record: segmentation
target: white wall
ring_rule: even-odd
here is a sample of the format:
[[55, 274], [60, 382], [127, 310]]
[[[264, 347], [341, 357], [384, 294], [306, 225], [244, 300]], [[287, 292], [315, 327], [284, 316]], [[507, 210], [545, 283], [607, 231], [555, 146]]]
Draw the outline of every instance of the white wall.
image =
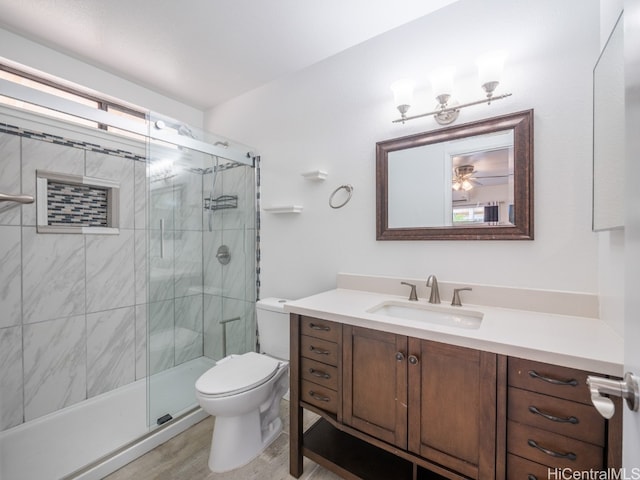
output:
[[109, 73], [96, 67], [0, 28], [0, 63], [3, 58], [90, 89], [95, 91], [181, 121], [198, 128], [202, 128], [203, 120], [203, 112], [157, 93], [135, 83]]
[[[334, 287], [336, 272], [394, 275], [425, 278], [433, 272], [444, 280], [592, 292], [597, 292], [597, 237], [591, 231], [591, 74], [599, 49], [599, 0], [482, 1], [462, 0], [439, 11], [366, 42], [300, 72], [243, 95], [205, 114], [205, 128], [254, 145], [262, 156], [262, 205], [298, 203], [305, 207], [301, 215], [262, 214], [262, 296], [277, 295], [295, 298]], [[404, 242], [375, 240], [375, 141], [439, 128], [432, 119], [417, 120], [403, 125], [390, 124], [397, 116], [388, 85], [403, 75], [415, 76], [422, 88], [416, 91], [419, 103], [410, 114], [433, 108], [426, 80], [429, 71], [450, 63], [459, 67], [455, 87], [460, 102], [481, 98], [474, 61], [480, 53], [499, 48], [509, 52], [503, 83], [496, 93], [513, 92], [513, 96], [489, 106], [470, 107], [461, 113], [458, 123], [535, 108], [535, 241], [430, 241]], [[327, 203], [330, 192], [345, 182], [355, 186], [353, 200], [342, 209], [332, 210]], [[300, 173], [319, 168], [327, 169], [329, 176], [323, 184], [306, 181]]]

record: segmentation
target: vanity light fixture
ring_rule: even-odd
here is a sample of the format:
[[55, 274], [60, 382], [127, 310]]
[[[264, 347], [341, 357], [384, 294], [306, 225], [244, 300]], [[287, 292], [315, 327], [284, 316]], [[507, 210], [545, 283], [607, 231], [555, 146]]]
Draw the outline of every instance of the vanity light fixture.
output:
[[493, 52], [480, 56], [477, 61], [480, 84], [486, 95], [486, 98], [468, 103], [460, 104], [452, 98], [452, 91], [454, 72], [452, 67], [441, 68], [433, 72], [430, 78], [431, 85], [437, 101], [436, 109], [426, 113], [410, 116], [406, 115], [412, 103], [414, 83], [409, 79], [404, 79], [394, 82], [391, 87], [394, 94], [395, 104], [401, 115], [398, 119], [393, 120], [393, 123], [403, 123], [407, 121], [432, 115], [440, 125], [446, 125], [452, 123], [458, 118], [460, 109], [471, 106], [485, 103], [489, 104], [493, 101], [502, 99], [512, 95], [510, 93], [494, 96], [494, 92], [499, 84], [505, 58], [504, 52]]

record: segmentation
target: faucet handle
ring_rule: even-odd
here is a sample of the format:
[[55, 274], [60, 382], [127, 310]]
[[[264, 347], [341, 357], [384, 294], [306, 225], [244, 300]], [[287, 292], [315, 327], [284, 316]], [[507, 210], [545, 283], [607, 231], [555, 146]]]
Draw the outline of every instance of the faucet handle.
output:
[[453, 306], [462, 306], [462, 305], [459, 292], [462, 291], [472, 291], [472, 288], [468, 287], [464, 287], [466, 288], [462, 288], [454, 289], [454, 291], [453, 296], [451, 304]]
[[399, 282], [403, 285], [406, 285], [411, 287], [411, 289], [409, 299], [411, 301], [417, 301], [418, 299], [416, 290], [416, 286], [417, 285], [406, 282], [402, 281], [404, 282]]

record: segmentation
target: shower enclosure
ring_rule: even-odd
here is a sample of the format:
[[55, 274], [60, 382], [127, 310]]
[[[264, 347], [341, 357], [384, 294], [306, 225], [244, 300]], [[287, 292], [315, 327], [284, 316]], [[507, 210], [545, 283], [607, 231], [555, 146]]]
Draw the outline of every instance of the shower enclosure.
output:
[[[249, 165], [197, 150], [159, 142], [151, 142], [149, 146], [148, 219], [148, 312], [149, 424], [161, 424], [171, 416], [193, 407], [195, 380], [219, 359], [231, 353], [243, 353], [253, 349], [256, 344], [254, 314], [256, 295], [256, 210], [255, 169]], [[163, 377], [175, 375], [185, 387], [175, 388], [175, 381], [167, 382]], [[167, 125], [165, 121], [151, 118], [151, 127]], [[188, 138], [193, 136], [192, 131], [183, 129]]]
[[[8, 480], [39, 478], [100, 478], [204, 417], [195, 400], [195, 379], [223, 356], [255, 349], [255, 306], [257, 291], [257, 160], [247, 147], [222, 140], [153, 113], [138, 124], [0, 79], [0, 193], [33, 197], [34, 203], [0, 202], [0, 399], [0, 478]], [[45, 108], [44, 113], [33, 113], [33, 102]], [[28, 103], [12, 105], [6, 99], [17, 99]]]

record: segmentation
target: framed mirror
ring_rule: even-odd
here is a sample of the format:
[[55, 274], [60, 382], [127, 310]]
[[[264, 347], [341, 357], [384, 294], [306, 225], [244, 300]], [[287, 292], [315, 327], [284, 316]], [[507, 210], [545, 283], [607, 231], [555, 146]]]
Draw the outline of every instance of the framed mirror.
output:
[[533, 240], [533, 109], [485, 120], [384, 141], [376, 143], [376, 164], [377, 240]]

